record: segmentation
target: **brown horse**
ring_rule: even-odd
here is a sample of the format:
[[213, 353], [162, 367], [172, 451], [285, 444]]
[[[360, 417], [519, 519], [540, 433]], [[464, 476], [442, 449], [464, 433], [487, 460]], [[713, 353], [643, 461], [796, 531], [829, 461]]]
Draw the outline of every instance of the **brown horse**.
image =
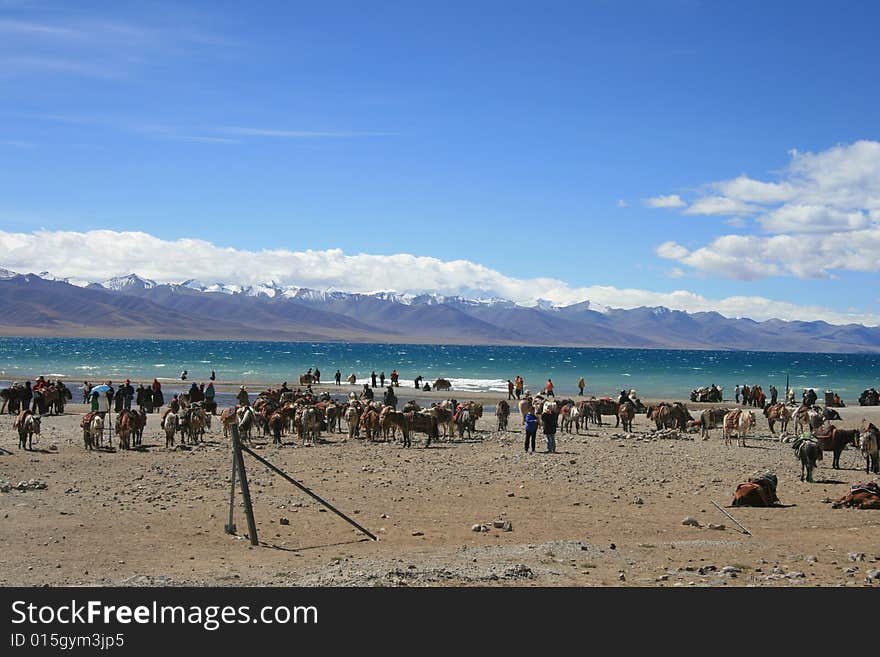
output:
[[124, 410], [116, 416], [115, 431], [119, 439], [121, 448], [126, 450], [130, 449], [130, 439], [132, 431], [132, 424], [131, 411]]
[[631, 401], [627, 401], [620, 405], [618, 411], [619, 422], [622, 426], [624, 432], [632, 432], [633, 422], [635, 414], [635, 406]]
[[851, 430], [839, 429], [832, 424], [825, 424], [813, 432], [822, 450], [833, 452], [832, 469], [840, 469], [839, 461], [841, 453], [845, 449], [847, 445], [852, 445], [858, 448], [859, 430]]
[[778, 403], [774, 405], [769, 405], [765, 407], [763, 412], [768, 421], [769, 427], [772, 434], [776, 434], [774, 427], [775, 423], [779, 420], [781, 427], [781, 433], [787, 432], [788, 424], [792, 417], [792, 413], [784, 403]]
[[[437, 417], [430, 411], [422, 412], [409, 412], [405, 414], [409, 437], [415, 432], [425, 433], [427, 436], [425, 447], [429, 447], [432, 439], [436, 439], [439, 434]], [[407, 437], [404, 447], [410, 447], [410, 439]]]
[[832, 508], [838, 508], [847, 507], [863, 509], [880, 509], [880, 489], [876, 482], [870, 482], [866, 484], [856, 484], [852, 486], [850, 492], [832, 503]]

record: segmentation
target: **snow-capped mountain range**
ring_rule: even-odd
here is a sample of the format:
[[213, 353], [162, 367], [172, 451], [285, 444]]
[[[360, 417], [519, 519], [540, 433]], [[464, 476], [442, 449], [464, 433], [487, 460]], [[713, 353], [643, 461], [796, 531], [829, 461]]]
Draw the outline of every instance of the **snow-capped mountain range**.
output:
[[20, 275], [0, 267], [0, 335], [30, 335], [278, 340], [577, 346], [691, 349], [730, 349], [825, 352], [880, 352], [880, 328], [854, 324], [834, 325], [823, 322], [735, 319], [712, 312], [687, 313], [660, 306], [617, 310], [585, 301], [563, 307], [541, 299], [528, 306], [487, 294], [473, 297], [402, 293], [386, 289], [363, 293], [279, 285], [273, 282], [256, 285], [240, 285], [192, 280], [167, 285], [133, 274], [96, 282], [61, 278], [48, 273]]

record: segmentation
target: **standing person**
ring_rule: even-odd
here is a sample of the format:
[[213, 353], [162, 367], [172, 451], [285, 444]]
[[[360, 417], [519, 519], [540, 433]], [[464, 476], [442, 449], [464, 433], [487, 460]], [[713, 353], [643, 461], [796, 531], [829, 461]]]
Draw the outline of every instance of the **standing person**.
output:
[[508, 388], [508, 400], [510, 400], [514, 398], [513, 391], [514, 393], [514, 386], [513, 382], [509, 379], [507, 380]]
[[131, 410], [132, 400], [134, 397], [135, 392], [133, 387], [131, 384], [130, 379], [126, 379], [124, 385], [120, 389], [123, 395], [123, 410]]
[[141, 382], [139, 383], [136, 392], [136, 397], [135, 401], [137, 405], [140, 412], [145, 413], [145, 397], [146, 389]]
[[341, 374], [340, 370], [337, 369], [337, 370], [334, 376], [335, 376], [335, 384], [338, 386], [342, 385], [341, 384]]
[[[25, 396], [23, 402], [21, 406], [22, 410], [28, 410], [31, 406], [31, 402], [33, 398], [33, 391], [30, 380], [25, 381]], [[35, 410], [31, 412], [35, 412]]]
[[117, 413], [122, 412], [125, 396], [124, 384], [116, 390], [114, 397], [114, 411]]
[[393, 386], [399, 386], [399, 374], [395, 368], [391, 373], [391, 381]]
[[384, 388], [385, 386], [385, 374], [383, 370], [380, 374], [380, 387]]
[[188, 373], [186, 369], [184, 369], [181, 373], [181, 380], [183, 381], [187, 380]]
[[377, 376], [375, 372], [376, 371], [372, 371], [371, 376], [371, 387], [376, 389], [377, 385]]
[[209, 376], [210, 381], [214, 381], [216, 379], [216, 375], [214, 370], [212, 369], [210, 377]]
[[82, 387], [83, 403], [88, 403], [90, 395], [91, 388], [92, 386], [85, 380]]
[[585, 380], [583, 376], [579, 379], [578, 385], [579, 391], [579, 396], [584, 396]]
[[523, 393], [524, 383], [524, 379], [518, 374], [515, 380], [515, 392], [517, 400], [519, 400]]
[[529, 452], [529, 447], [531, 444], [531, 452], [534, 453], [536, 436], [538, 428], [538, 419], [531, 410], [524, 416], [525, 436], [525, 442], [524, 446], [525, 452]]
[[240, 406], [250, 406], [249, 401], [249, 396], [247, 391], [244, 385], [241, 385], [236, 397], [238, 402]]
[[545, 388], [547, 396], [554, 396], [555, 398], [554, 390], [554, 386], [552, 382], [552, 379], [548, 378], [547, 383]]
[[547, 411], [542, 414], [542, 421], [543, 429], [547, 443], [547, 453], [556, 453], [556, 445], [555, 436], [558, 424], [558, 418], [557, 414], [551, 411]]
[[739, 405], [740, 397], [740, 387], [738, 383], [735, 387], [735, 403]]
[[391, 406], [396, 411], [398, 401], [391, 385], [389, 385], [383, 397], [383, 401], [386, 406]]
[[415, 389], [419, 390], [420, 388], [420, 384], [421, 382], [423, 377], [419, 374], [414, 381], [415, 387]]
[[771, 400], [771, 405], [775, 405], [777, 402], [778, 395], [778, 391], [774, 384], [770, 386]]
[[320, 383], [320, 370], [316, 367], [314, 370], [314, 381], [316, 384]]
[[214, 403], [215, 393], [213, 382], [209, 382], [207, 386], [204, 391], [205, 402], [206, 410], [214, 414], [215, 407]]

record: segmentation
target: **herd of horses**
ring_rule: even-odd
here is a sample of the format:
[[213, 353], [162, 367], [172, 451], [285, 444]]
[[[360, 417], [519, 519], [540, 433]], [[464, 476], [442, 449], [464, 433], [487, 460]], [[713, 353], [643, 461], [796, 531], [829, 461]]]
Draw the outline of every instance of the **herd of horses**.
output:
[[[224, 409], [220, 415], [225, 436], [234, 422], [243, 440], [250, 441], [253, 432], [272, 437], [274, 444], [281, 444], [283, 435], [295, 435], [303, 445], [315, 445], [323, 431], [343, 433], [343, 422], [351, 439], [398, 441], [397, 433], [404, 447], [410, 447], [413, 434], [420, 433], [426, 435], [425, 448], [442, 436], [473, 439], [477, 421], [483, 414], [482, 404], [447, 399], [423, 408], [413, 399], [401, 409], [352, 394], [345, 400], [333, 399], [326, 393], [320, 395], [269, 388], [258, 395], [254, 403]], [[582, 400], [548, 398], [540, 394], [515, 401], [522, 418], [533, 412], [541, 424], [546, 413], [556, 414], [560, 431], [578, 434], [591, 423], [602, 427], [604, 416], [613, 415], [623, 431], [632, 432], [635, 415], [642, 414], [659, 429], [691, 430], [698, 427], [703, 440], [709, 439], [711, 429], [720, 429], [726, 446], [736, 441], [742, 447], [756, 424], [755, 412], [746, 408], [706, 408], [695, 419], [682, 402], [643, 405], [632, 390], [616, 399], [607, 398]], [[801, 479], [812, 482], [812, 472], [825, 451], [833, 452], [832, 467], [838, 470], [841, 452], [849, 445], [858, 448], [866, 460], [866, 472], [880, 473], [880, 430], [865, 419], [860, 429], [837, 428], [832, 421], [842, 419], [836, 409], [805, 403], [793, 411], [784, 402], [762, 405], [770, 431], [775, 436], [778, 423], [784, 442], [791, 442], [802, 465]], [[60, 382], [52, 382], [37, 393], [19, 385], [0, 390], [3, 403], [0, 412], [18, 413], [14, 425], [19, 435], [19, 448], [32, 449], [34, 435], [40, 435], [42, 414], [62, 413], [65, 401], [71, 399], [70, 391]], [[105, 434], [109, 432], [107, 447], [113, 449], [112, 437], [115, 433], [123, 450], [141, 447], [147, 416], [143, 411], [126, 409], [116, 414], [111, 427], [104, 413], [88, 412], [81, 421], [85, 450], [103, 449]], [[182, 445], [199, 443], [210, 426], [213, 410], [182, 395], [179, 411], [166, 410], [161, 422], [166, 448], [173, 448], [178, 434]], [[508, 400], [498, 400], [495, 411], [498, 431], [507, 431], [511, 407]], [[699, 399], [715, 390], [695, 390]], [[28, 408], [30, 391], [35, 412]], [[436, 381], [435, 388], [443, 388], [446, 381]], [[787, 432], [793, 423], [793, 435]]]
[[272, 437], [273, 444], [281, 444], [283, 435], [297, 436], [303, 445], [315, 445], [323, 431], [342, 434], [344, 422], [349, 438], [373, 441], [386, 440], [396, 441], [398, 432], [404, 447], [411, 447], [413, 433], [426, 435], [425, 447], [429, 447], [432, 440], [440, 440], [441, 434], [445, 438], [457, 431], [460, 439], [473, 437], [477, 420], [483, 415], [483, 406], [475, 402], [459, 402], [453, 399], [435, 403], [424, 409], [415, 400], [407, 402], [399, 412], [396, 407], [369, 399], [360, 398], [352, 392], [345, 401], [334, 399], [328, 394], [317, 396], [307, 393], [269, 389], [260, 393], [252, 405], [241, 405], [224, 409], [221, 414], [221, 422], [226, 436], [230, 427], [235, 423], [243, 440], [250, 441], [253, 432]]
[[63, 414], [66, 402], [72, 400], [72, 394], [69, 388], [61, 381], [49, 381], [45, 387], [39, 388], [30, 388], [21, 384], [14, 384], [9, 387], [0, 389], [0, 414], [7, 413], [16, 415], [31, 406], [40, 415]]

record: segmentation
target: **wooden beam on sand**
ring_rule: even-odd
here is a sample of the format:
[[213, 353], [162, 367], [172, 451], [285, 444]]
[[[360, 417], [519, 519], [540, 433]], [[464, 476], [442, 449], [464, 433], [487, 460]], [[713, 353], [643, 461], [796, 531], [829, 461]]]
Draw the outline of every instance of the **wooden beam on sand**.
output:
[[744, 534], [752, 536], [751, 532], [742, 525], [719, 505], [713, 500], [710, 500], [715, 507], [717, 508], [740, 528]]
[[[379, 541], [376, 536], [352, 519], [337, 509], [331, 504], [272, 464], [249, 448], [241, 444], [240, 449], [246, 452], [258, 461], [307, 494], [360, 531], [374, 541]], [[237, 430], [234, 435], [237, 435]]]

